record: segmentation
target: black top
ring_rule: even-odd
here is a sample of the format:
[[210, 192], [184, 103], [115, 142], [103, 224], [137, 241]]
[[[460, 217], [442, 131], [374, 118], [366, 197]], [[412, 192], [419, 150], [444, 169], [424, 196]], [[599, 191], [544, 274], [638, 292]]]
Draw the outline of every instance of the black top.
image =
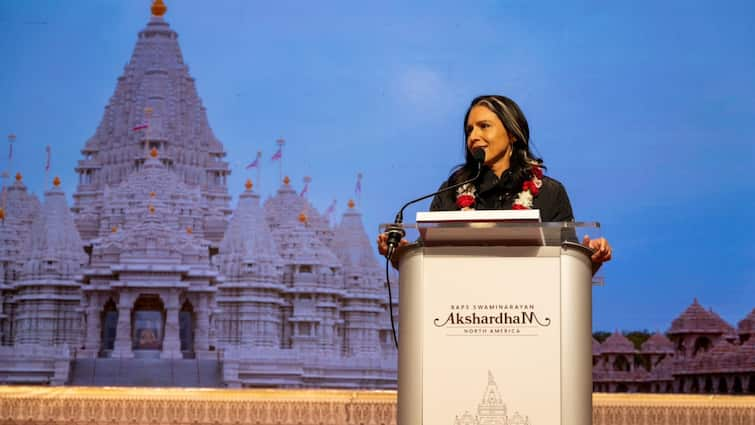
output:
[[[521, 184], [517, 187], [511, 176], [510, 170], [505, 171], [499, 179], [489, 167], [483, 167], [482, 172], [477, 184], [476, 202], [473, 208], [479, 210], [502, 209], [511, 209], [514, 201], [521, 190]], [[533, 198], [533, 209], [539, 209], [542, 222], [574, 221], [574, 217], [567, 193], [563, 185], [555, 179], [544, 176], [538, 195]], [[430, 211], [452, 211], [461, 209], [456, 205], [456, 190], [450, 190], [434, 197], [430, 207]], [[439, 190], [448, 186], [450, 182], [446, 181], [440, 186]]]

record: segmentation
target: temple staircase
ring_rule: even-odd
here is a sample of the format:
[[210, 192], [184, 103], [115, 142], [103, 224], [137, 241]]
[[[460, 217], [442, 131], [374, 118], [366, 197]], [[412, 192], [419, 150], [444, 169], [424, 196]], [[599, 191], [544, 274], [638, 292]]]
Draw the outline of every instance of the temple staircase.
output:
[[115, 386], [138, 387], [212, 387], [217, 388], [224, 387], [221, 380], [221, 368], [219, 360], [177, 359], [138, 359], [98, 358], [96, 359], [78, 359], [74, 361], [69, 384], [77, 386]]

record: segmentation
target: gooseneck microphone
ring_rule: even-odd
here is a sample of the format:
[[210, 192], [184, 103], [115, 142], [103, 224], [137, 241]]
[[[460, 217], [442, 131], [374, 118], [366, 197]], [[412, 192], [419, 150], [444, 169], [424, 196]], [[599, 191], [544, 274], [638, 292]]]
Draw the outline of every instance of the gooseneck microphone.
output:
[[397, 214], [393, 223], [386, 228], [388, 249], [385, 256], [387, 260], [391, 259], [402, 238], [404, 237], [406, 233], [402, 226], [403, 220], [403, 213], [406, 207], [420, 201], [428, 198], [457, 188], [466, 184], [471, 183], [478, 179], [481, 173], [482, 166], [485, 158], [485, 151], [479, 148], [472, 151], [472, 155], [477, 165], [477, 172], [473, 177], [465, 181], [444, 188], [431, 194], [420, 197], [410, 201], [403, 205]]
[[393, 305], [389, 271], [389, 267], [390, 261], [401, 240], [406, 233], [402, 226], [404, 209], [408, 206], [425, 199], [475, 181], [480, 175], [486, 152], [482, 149], [476, 149], [472, 151], [472, 155], [477, 165], [477, 172], [472, 178], [457, 184], [449, 186], [431, 194], [412, 200], [403, 205], [397, 214], [393, 223], [387, 227], [386, 232], [388, 234], [387, 241], [388, 248], [385, 256], [386, 260], [385, 264], [386, 284], [388, 295], [388, 305], [393, 339], [396, 349], [399, 347], [393, 312]]

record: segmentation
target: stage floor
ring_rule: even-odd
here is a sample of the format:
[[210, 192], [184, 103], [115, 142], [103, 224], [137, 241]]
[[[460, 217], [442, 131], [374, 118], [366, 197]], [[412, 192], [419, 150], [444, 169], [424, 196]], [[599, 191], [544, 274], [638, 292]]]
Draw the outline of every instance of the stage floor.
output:
[[[132, 424], [165, 424], [330, 425], [390, 425], [396, 423], [396, 391], [297, 390], [253, 389], [208, 389], [14, 386], [0, 386], [0, 424], [68, 424], [105, 424], [109, 425]], [[593, 394], [593, 425], [631, 424], [642, 425], [725, 425], [755, 425], [755, 396], [620, 394]]]

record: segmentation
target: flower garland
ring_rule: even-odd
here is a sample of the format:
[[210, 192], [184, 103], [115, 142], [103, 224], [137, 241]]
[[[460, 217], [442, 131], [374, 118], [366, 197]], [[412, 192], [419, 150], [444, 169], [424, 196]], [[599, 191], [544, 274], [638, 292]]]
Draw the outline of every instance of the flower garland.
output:
[[532, 165], [531, 170], [532, 178], [524, 182], [522, 186], [522, 191], [517, 196], [513, 204], [512, 209], [517, 210], [532, 209], [534, 197], [539, 194], [539, 190], [542, 185], [543, 171], [538, 165]]
[[[511, 208], [517, 210], [532, 209], [534, 197], [538, 195], [539, 191], [542, 186], [543, 173], [541, 168], [536, 165], [532, 165], [531, 170], [532, 178], [523, 183], [521, 192], [519, 192]], [[476, 189], [474, 185], [468, 183], [457, 189], [456, 205], [463, 211], [474, 209], [476, 194]]]
[[463, 211], [474, 210], [475, 201], [476, 197], [476, 189], [474, 185], [470, 183], [468, 183], [458, 188], [457, 187], [457, 192], [456, 205]]

